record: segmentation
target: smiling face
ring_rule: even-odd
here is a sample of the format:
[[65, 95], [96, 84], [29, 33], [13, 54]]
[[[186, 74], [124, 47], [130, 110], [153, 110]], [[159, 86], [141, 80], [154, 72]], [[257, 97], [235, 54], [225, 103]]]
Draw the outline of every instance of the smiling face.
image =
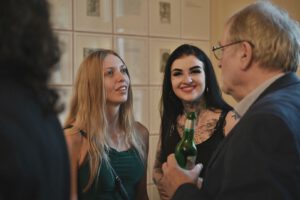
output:
[[203, 62], [193, 55], [184, 56], [179, 58], [175, 60], [171, 66], [171, 78], [172, 88], [174, 92], [179, 99], [184, 102], [191, 103], [195, 103], [200, 101], [200, 99], [204, 92], [205, 88], [205, 79], [204, 66]]
[[110, 54], [108, 55], [107, 55], [103, 61], [103, 62], [104, 84], [106, 96], [106, 103], [109, 104], [119, 105], [122, 103], [126, 102], [128, 97], [128, 90], [130, 82], [127, 70], [127, 68], [120, 58], [119, 60], [117, 56]]

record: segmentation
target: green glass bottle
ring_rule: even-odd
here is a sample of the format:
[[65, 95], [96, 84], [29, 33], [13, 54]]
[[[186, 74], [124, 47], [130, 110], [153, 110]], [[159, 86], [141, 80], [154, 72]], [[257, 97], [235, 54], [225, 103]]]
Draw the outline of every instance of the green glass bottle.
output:
[[180, 167], [184, 168], [185, 169], [192, 169], [195, 165], [196, 158], [197, 154], [197, 149], [194, 140], [194, 129], [196, 116], [195, 112], [191, 112], [187, 114], [183, 136], [181, 140], [177, 145], [175, 151], [175, 157]]

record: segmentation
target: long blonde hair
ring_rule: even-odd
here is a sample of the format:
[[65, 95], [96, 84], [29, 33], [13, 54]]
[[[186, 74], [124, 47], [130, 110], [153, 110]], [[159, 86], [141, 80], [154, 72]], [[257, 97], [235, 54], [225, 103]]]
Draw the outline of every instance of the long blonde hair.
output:
[[[71, 100], [70, 111], [65, 122], [65, 126], [72, 124], [71, 132], [78, 133], [79, 130], [86, 132], [86, 138], [88, 142], [88, 149], [87, 156], [89, 164], [90, 174], [89, 179], [84, 191], [88, 190], [91, 186], [96, 178], [102, 162], [109, 162], [108, 154], [109, 146], [108, 144], [109, 134], [107, 129], [108, 125], [109, 127], [105, 111], [106, 101], [105, 87], [104, 89], [103, 61], [107, 55], [111, 54], [116, 56], [125, 64], [119, 55], [115, 52], [111, 50], [102, 49], [94, 52], [87, 56], [81, 64], [78, 70], [74, 89], [73, 90], [73, 96]], [[146, 161], [145, 159], [146, 145], [143, 141], [142, 137], [135, 129], [134, 123], [133, 108], [132, 104], [133, 100], [132, 93], [132, 88], [129, 84], [128, 93], [128, 97], [127, 101], [121, 104], [119, 112], [119, 122], [120, 128], [125, 132], [125, 143], [134, 147], [138, 152], [139, 156], [145, 165]]]

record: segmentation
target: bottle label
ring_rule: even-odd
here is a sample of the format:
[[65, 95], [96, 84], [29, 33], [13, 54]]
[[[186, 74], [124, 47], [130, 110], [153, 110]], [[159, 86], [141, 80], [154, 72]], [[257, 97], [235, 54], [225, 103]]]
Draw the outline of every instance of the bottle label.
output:
[[196, 156], [187, 156], [186, 161], [186, 167], [185, 168], [189, 170], [193, 168], [194, 168], [196, 160]]

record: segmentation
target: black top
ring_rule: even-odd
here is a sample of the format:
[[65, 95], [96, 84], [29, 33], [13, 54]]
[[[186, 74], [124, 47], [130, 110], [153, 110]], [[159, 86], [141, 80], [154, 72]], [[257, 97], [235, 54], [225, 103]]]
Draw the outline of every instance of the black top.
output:
[[[223, 128], [226, 122], [225, 121], [226, 116], [228, 112], [227, 109], [226, 111], [222, 111], [222, 112], [216, 125], [214, 129], [213, 133], [211, 137], [205, 141], [201, 143], [196, 145], [197, 149], [197, 154], [196, 163], [201, 163], [203, 164], [203, 168], [200, 174], [201, 178], [205, 174], [206, 168], [207, 165], [213, 153], [218, 146], [220, 142], [224, 139], [224, 130]], [[167, 134], [167, 138], [164, 140], [169, 142], [166, 146], [166, 143], [163, 148], [162, 146], [162, 152], [165, 148], [165, 151], [161, 153], [165, 153], [168, 155], [172, 153], [174, 153], [177, 143], [181, 140], [181, 138], [178, 132], [177, 128], [172, 128], [171, 134]], [[164, 159], [163, 162], [165, 162]]]

